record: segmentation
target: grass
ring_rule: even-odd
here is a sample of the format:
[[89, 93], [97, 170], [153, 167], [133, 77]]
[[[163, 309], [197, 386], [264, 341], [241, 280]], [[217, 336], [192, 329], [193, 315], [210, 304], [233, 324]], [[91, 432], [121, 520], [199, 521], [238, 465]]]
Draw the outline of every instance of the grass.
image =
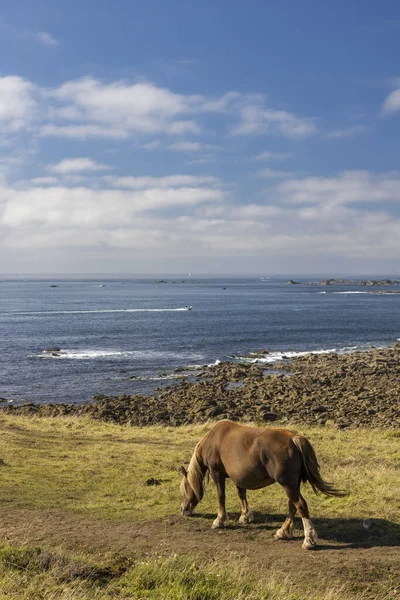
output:
[[[54, 508], [83, 513], [99, 518], [145, 520], [175, 514], [179, 511], [179, 465], [189, 460], [195, 445], [209, 428], [201, 425], [175, 428], [139, 428], [123, 427], [76, 418], [38, 418], [2, 416], [0, 420], [0, 457], [6, 462], [1, 468], [1, 492], [0, 503], [12, 502], [13, 507], [42, 509]], [[313, 517], [352, 519], [378, 518], [400, 523], [398, 508], [400, 463], [400, 432], [388, 430], [339, 430], [331, 428], [308, 428], [304, 432], [314, 445], [324, 478], [351, 491], [348, 499], [315, 497], [308, 485], [303, 488]], [[249, 492], [249, 500], [253, 510], [266, 513], [286, 513], [287, 500], [280, 486], [275, 485], [267, 489]], [[209, 485], [199, 512], [216, 512], [215, 486]], [[227, 490], [227, 511], [239, 511], [239, 504], [234, 486], [228, 481]], [[147, 486], [146, 481], [152, 478], [161, 480], [160, 486]]]
[[[107, 599], [242, 600], [390, 600], [399, 597], [399, 584], [393, 577], [394, 552], [400, 544], [399, 482], [400, 468], [400, 432], [392, 430], [309, 428], [303, 431], [315, 448], [324, 478], [351, 492], [347, 498], [316, 498], [308, 485], [303, 488], [311, 513], [323, 538], [342, 542], [375, 540], [364, 559], [351, 549], [335, 557], [333, 552], [303, 553], [299, 539], [290, 547], [283, 544], [279, 549], [265, 538], [287, 512], [287, 500], [279, 485], [248, 493], [250, 505], [259, 518], [259, 525], [222, 532], [223, 537], [210, 537], [203, 553], [189, 540], [181, 547], [179, 535], [193, 538], [199, 544], [207, 541], [205, 531], [211, 536], [220, 535], [208, 529], [217, 507], [214, 485], [210, 484], [198, 511], [200, 518], [187, 522], [179, 519], [179, 465], [189, 461], [195, 445], [211, 425], [135, 428], [76, 418], [40, 418], [1, 414], [0, 426], [0, 503], [4, 517], [13, 512], [26, 520], [26, 538], [17, 535], [17, 541], [0, 543], [0, 600], [102, 600]], [[64, 523], [63, 536], [71, 535], [68, 528], [73, 525], [78, 528], [79, 549], [71, 542], [59, 547], [59, 540], [46, 532], [38, 545], [30, 539], [29, 518], [39, 515], [39, 524], [53, 515], [53, 532]], [[96, 520], [115, 540], [126, 527], [129, 552], [103, 550], [101, 537], [86, 535], [85, 527]], [[154, 548], [136, 547], [132, 533], [137, 526], [164, 541], [174, 532], [180, 553], [171, 550], [173, 544], [166, 544], [155, 554]], [[232, 520], [238, 518], [239, 504], [235, 487], [227, 482], [227, 508]], [[385, 564], [385, 552], [374, 555], [375, 546], [383, 543], [391, 556]], [[363, 519], [372, 519], [372, 529], [367, 531], [362, 528]], [[280, 562], [273, 562], [281, 550], [288, 551]], [[168, 528], [164, 525], [174, 514], [177, 520]], [[150, 479], [158, 479], [161, 485], [146, 485]], [[274, 546], [274, 558], [269, 559], [270, 546]], [[235, 550], [242, 543], [242, 556]], [[325, 568], [331, 573], [329, 581], [325, 576]]]
[[[290, 600], [345, 600], [349, 597], [341, 586], [330, 586], [330, 590], [314, 587], [312, 592], [296, 589], [288, 577], [283, 579], [272, 572], [261, 579], [245, 564], [233, 561], [229, 568], [195, 562], [191, 559], [175, 555], [168, 558], [156, 558], [144, 560], [128, 566], [115, 563], [110, 566], [97, 565], [85, 558], [51, 552], [42, 548], [19, 548], [3, 545], [0, 549], [0, 600], [99, 600], [122, 599], [139, 600], [143, 599], [198, 600]], [[351, 595], [352, 600], [365, 600], [365, 595]]]

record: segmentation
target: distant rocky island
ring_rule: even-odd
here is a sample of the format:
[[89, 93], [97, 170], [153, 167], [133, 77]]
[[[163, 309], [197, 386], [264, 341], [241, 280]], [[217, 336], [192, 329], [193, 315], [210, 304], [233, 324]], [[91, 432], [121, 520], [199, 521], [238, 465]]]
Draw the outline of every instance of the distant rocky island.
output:
[[400, 284], [400, 280], [390, 279], [368, 280], [337, 279], [325, 279], [318, 282], [312, 281], [296, 281], [291, 279], [286, 283], [294, 285], [317, 285], [326, 286], [330, 285], [332, 286], [336, 285], [367, 286], [397, 286]]

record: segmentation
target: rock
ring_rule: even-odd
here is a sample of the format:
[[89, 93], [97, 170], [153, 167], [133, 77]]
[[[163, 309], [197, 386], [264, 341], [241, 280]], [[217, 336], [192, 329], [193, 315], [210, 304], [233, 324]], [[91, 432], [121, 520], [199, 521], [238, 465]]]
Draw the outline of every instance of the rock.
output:
[[265, 412], [260, 413], [260, 415], [264, 421], [274, 421], [278, 419], [278, 415], [276, 413], [268, 412], [267, 411]]
[[313, 412], [316, 413], [325, 413], [328, 409], [328, 407], [321, 405], [317, 405], [313, 407]]
[[194, 381], [183, 380], [163, 389], [156, 397], [124, 394], [117, 397], [98, 395], [93, 398], [94, 402], [83, 404], [51, 404], [44, 406], [30, 404], [14, 407], [9, 404], [2, 406], [0, 411], [31, 415], [54, 416], [61, 414], [85, 416], [121, 424], [126, 423], [140, 427], [155, 424], [174, 426], [184, 424], [205, 422], [209, 419], [224, 418], [266, 422], [280, 419], [280, 423], [323, 424], [328, 422], [340, 428], [373, 427], [400, 428], [399, 406], [400, 386], [400, 344], [392, 348], [378, 349], [344, 355], [331, 354], [299, 356], [273, 366], [281, 373], [264, 374], [265, 367], [256, 363], [223, 362], [211, 367], [204, 365]]

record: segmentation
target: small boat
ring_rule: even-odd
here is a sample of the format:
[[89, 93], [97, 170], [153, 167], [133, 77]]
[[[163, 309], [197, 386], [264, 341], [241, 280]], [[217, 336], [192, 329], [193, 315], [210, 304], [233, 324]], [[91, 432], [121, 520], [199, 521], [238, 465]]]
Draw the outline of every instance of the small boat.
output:
[[192, 310], [193, 306], [188, 306], [190, 305], [184, 307], [186, 311], [187, 310]]

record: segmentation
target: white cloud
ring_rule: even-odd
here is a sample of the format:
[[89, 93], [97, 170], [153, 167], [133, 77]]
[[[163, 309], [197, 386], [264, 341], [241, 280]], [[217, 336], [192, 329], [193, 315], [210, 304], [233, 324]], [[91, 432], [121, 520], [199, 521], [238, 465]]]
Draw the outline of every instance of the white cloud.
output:
[[365, 126], [361, 125], [355, 125], [350, 127], [334, 130], [328, 133], [324, 136], [328, 139], [338, 139], [355, 137], [358, 134], [365, 133], [369, 129]]
[[64, 159], [56, 164], [47, 166], [48, 170], [55, 173], [64, 174], [84, 172], [95, 172], [107, 170], [111, 168], [107, 165], [99, 163], [89, 158], [74, 158], [72, 159]]
[[[0, 185], [0, 248], [7, 254], [12, 247], [14, 256], [26, 252], [30, 257], [34, 251], [43, 261], [51, 248], [53, 257], [58, 251], [65, 256], [74, 252], [83, 265], [94, 251], [101, 260], [124, 256], [132, 259], [146, 247], [146, 255], [158, 260], [172, 260], [176, 257], [195, 257], [204, 264], [213, 265], [216, 256], [232, 260], [233, 256], [261, 257], [279, 262], [284, 258], [311, 261], [317, 256], [346, 262], [350, 259], [370, 260], [399, 258], [400, 219], [387, 211], [387, 203], [379, 209], [379, 199], [400, 201], [400, 173], [375, 174], [368, 172], [347, 172], [329, 178], [313, 177], [299, 178], [281, 183], [265, 194], [263, 202], [237, 205], [225, 192], [217, 187], [220, 183], [211, 176], [201, 178], [185, 175], [155, 178], [151, 177], [130, 178], [127, 182], [114, 178], [100, 176], [91, 186], [66, 187], [60, 184], [47, 187], [47, 182], [24, 182], [14, 186]], [[367, 210], [360, 204], [366, 200], [375, 204]], [[372, 186], [373, 192], [368, 197], [368, 191]]]
[[217, 159], [216, 155], [211, 153], [209, 153], [187, 161], [186, 164], [193, 165], [199, 165], [206, 164], [215, 163]]
[[334, 205], [344, 205], [389, 202], [400, 202], [400, 172], [392, 172], [381, 174], [377, 174], [366, 171], [346, 171], [334, 177], [310, 177], [294, 179], [283, 182], [279, 187], [279, 191], [284, 201], [293, 204], [313, 204], [321, 206], [325, 204]]
[[157, 140], [153, 140], [153, 141], [142, 145], [143, 148], [150, 151], [159, 149], [161, 146], [161, 142]]
[[177, 142], [179, 143], [170, 144], [168, 147], [169, 149], [177, 151], [194, 152], [196, 152], [202, 150], [203, 145], [198, 142]]
[[246, 105], [240, 109], [240, 113], [241, 121], [232, 130], [232, 135], [259, 135], [264, 134], [276, 136], [281, 136], [289, 138], [302, 138], [314, 135], [319, 131], [313, 119], [307, 118], [299, 117], [292, 113], [285, 111], [267, 108], [261, 104]]
[[292, 177], [296, 174], [295, 173], [286, 171], [281, 171], [268, 168], [267, 168], [259, 171], [258, 171], [257, 175], [260, 177], [268, 178], [270, 179], [274, 179]]
[[266, 151], [257, 155], [252, 159], [255, 160], [259, 161], [268, 160], [285, 160], [293, 156], [293, 153], [289, 152], [282, 153], [280, 152], [274, 152]]
[[398, 88], [391, 92], [387, 98], [385, 100], [383, 106], [383, 111], [385, 114], [389, 114], [400, 111], [400, 88]]
[[92, 138], [126, 139], [128, 135], [127, 131], [121, 129], [98, 125], [71, 125], [59, 126], [52, 124], [47, 124], [40, 128], [39, 133], [41, 137], [57, 137], [75, 139], [86, 140]]
[[[234, 135], [252, 134], [281, 136], [291, 138], [300, 138], [315, 134], [317, 130], [314, 119], [301, 117], [289, 112], [266, 107], [264, 95], [229, 92], [218, 98], [211, 98], [201, 95], [180, 94], [148, 82], [117, 81], [106, 83], [89, 76], [66, 82], [53, 89], [43, 89], [19, 77], [10, 76], [0, 79], [0, 119], [7, 122], [7, 128], [21, 129], [29, 123], [36, 107], [38, 115], [36, 130], [40, 137], [56, 137], [85, 140], [100, 138], [119, 140], [142, 136], [161, 134], [171, 136], [198, 135], [204, 130], [210, 114], [225, 115], [227, 126]], [[219, 146], [184, 140], [165, 147], [179, 151], [218, 150]], [[38, 34], [43, 43], [55, 45], [57, 41], [47, 31]], [[158, 139], [141, 145], [146, 149], [154, 149], [161, 146]], [[33, 100], [33, 90], [39, 102]]]
[[47, 32], [43, 31], [39, 32], [35, 35], [36, 39], [45, 45], [52, 47], [57, 47], [60, 43], [53, 35]]
[[[24, 232], [27, 247], [33, 234], [38, 244], [37, 228], [42, 229], [47, 236], [48, 229], [53, 231], [52, 238], [57, 238], [57, 233], [69, 228], [79, 228], [83, 232], [99, 228], [105, 228], [111, 233], [117, 228], [125, 228], [134, 227], [137, 221], [144, 215], [179, 207], [181, 211], [190, 210], [203, 203], [222, 202], [225, 193], [220, 190], [204, 187], [191, 187], [184, 185], [177, 187], [149, 187], [153, 182], [150, 177], [143, 189], [130, 190], [116, 189], [97, 189], [83, 186], [77, 187], [66, 187], [62, 185], [47, 187], [32, 187], [28, 184], [24, 187], [0, 187], [0, 225], [8, 227], [15, 233]], [[81, 237], [79, 244], [83, 242]]]
[[30, 180], [31, 184], [40, 186], [43, 185], [55, 185], [59, 183], [59, 182], [58, 178], [54, 177], [37, 177]]
[[[75, 120], [85, 121], [86, 126], [108, 127], [115, 132], [120, 132], [120, 137], [124, 137], [128, 133], [167, 133], [171, 134], [198, 133], [200, 128], [195, 121], [185, 117], [199, 104], [199, 97], [176, 94], [165, 88], [161, 88], [146, 82], [132, 84], [122, 81], [105, 84], [89, 76], [81, 79], [64, 83], [59, 87], [48, 92], [49, 97], [61, 103], [59, 116], [64, 119], [68, 117], [65, 111], [66, 106]], [[47, 130], [47, 135], [56, 135], [60, 131], [54, 130]]]
[[29, 81], [17, 76], [7, 76], [5, 77], [0, 77], [0, 132], [15, 132], [27, 126], [33, 118], [36, 108], [36, 103], [33, 98], [33, 93], [34, 87]]
[[107, 183], [116, 187], [135, 189], [158, 188], [173, 188], [185, 186], [195, 187], [205, 185], [212, 185], [218, 183], [218, 179], [213, 176], [172, 175], [171, 176], [159, 177], [146, 176], [138, 177], [127, 176], [123, 177], [106, 176], [102, 179]]
[[232, 212], [233, 216], [236, 218], [254, 219], [267, 218], [276, 217], [281, 215], [285, 212], [280, 206], [265, 204], [257, 204], [253, 203], [237, 207], [235, 207]]
[[220, 146], [215, 144], [209, 144], [197, 142], [176, 142], [168, 146], [168, 149], [175, 151], [190, 152], [211, 151], [220, 150], [224, 149]]

